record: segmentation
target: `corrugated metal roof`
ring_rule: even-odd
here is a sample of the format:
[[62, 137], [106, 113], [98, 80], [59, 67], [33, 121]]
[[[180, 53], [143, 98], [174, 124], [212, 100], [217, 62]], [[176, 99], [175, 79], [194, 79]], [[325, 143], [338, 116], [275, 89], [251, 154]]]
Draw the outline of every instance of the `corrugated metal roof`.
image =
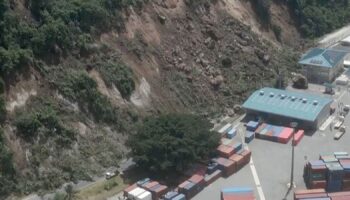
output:
[[346, 56], [347, 52], [338, 50], [328, 49], [315, 48], [313, 49], [312, 49], [308, 52], [299, 60], [299, 64], [311, 65], [316, 66], [331, 68], [334, 67]]
[[311, 121], [315, 121], [317, 117], [324, 107], [332, 102], [331, 98], [324, 97], [316, 95], [306, 94], [308, 93], [295, 92], [277, 89], [271, 88], [263, 88], [256, 91], [244, 102], [243, 107], [247, 109], [268, 113], [269, 113], [301, 120]]

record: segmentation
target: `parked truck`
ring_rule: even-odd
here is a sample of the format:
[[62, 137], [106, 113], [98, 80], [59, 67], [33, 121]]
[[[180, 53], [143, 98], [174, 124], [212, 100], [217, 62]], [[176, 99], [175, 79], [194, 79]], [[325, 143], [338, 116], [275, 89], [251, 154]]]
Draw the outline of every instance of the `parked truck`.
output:
[[345, 134], [346, 130], [346, 126], [340, 126], [339, 130], [336, 134], [335, 132], [334, 139], [337, 140], [338, 140]]

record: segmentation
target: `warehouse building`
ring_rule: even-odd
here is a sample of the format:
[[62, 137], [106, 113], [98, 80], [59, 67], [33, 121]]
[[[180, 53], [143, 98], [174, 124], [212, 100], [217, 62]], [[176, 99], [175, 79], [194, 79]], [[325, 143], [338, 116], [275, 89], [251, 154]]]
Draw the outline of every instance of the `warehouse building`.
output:
[[302, 66], [302, 74], [307, 78], [309, 82], [314, 83], [322, 84], [326, 82], [332, 82], [341, 72], [343, 68], [344, 63], [344, 59], [347, 54], [347, 52], [339, 50], [330, 49], [314, 48], [308, 52], [300, 59], [298, 63]]
[[262, 119], [269, 122], [276, 122], [279, 124], [288, 126], [290, 122], [294, 121], [298, 122], [300, 128], [309, 129], [316, 129], [329, 117], [330, 111], [330, 106], [332, 102], [331, 98], [324, 97], [316, 95], [312, 95], [305, 93], [295, 92], [271, 88], [264, 88], [254, 92], [244, 103], [243, 107], [246, 111], [247, 117], [257, 119]]

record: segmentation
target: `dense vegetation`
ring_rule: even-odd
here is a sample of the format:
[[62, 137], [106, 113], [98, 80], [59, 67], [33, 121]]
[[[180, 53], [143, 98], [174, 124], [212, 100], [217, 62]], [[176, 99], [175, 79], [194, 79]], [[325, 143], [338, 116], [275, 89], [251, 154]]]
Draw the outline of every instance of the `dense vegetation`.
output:
[[141, 126], [136, 134], [131, 136], [128, 143], [132, 151], [131, 154], [133, 158], [139, 165], [145, 169], [148, 169], [154, 172], [171, 172], [184, 170], [187, 166], [195, 161], [208, 158], [208, 157], [219, 144], [219, 134], [209, 131], [211, 125], [209, 121], [193, 115], [179, 114], [169, 114], [154, 118], [150, 118], [145, 121], [142, 127]]
[[[15, 130], [16, 134], [25, 142], [29, 144], [28, 150], [31, 154], [29, 167], [35, 169], [22, 177], [16, 171], [16, 166], [13, 165], [11, 153], [4, 139], [1, 128], [0, 139], [0, 198], [11, 192], [28, 192], [42, 188], [53, 189], [68, 181], [82, 179], [84, 169], [73, 169], [80, 161], [75, 161], [69, 156], [64, 156], [62, 152], [58, 155], [67, 159], [46, 174], [38, 175], [38, 169], [43, 161], [56, 152], [60, 152], [59, 146], [69, 149], [71, 144], [77, 140], [76, 132], [68, 125], [69, 119], [62, 119], [73, 114], [65, 112], [56, 99], [52, 98], [53, 94], [46, 94], [47, 90], [37, 98], [31, 99], [27, 109], [17, 109], [13, 116], [7, 116], [5, 104], [5, 93], [9, 83], [13, 82], [20, 74], [28, 75], [29, 69], [38, 71], [50, 89], [56, 90], [67, 99], [78, 104], [80, 110], [97, 123], [106, 123], [119, 130], [122, 126], [122, 121], [128, 117], [121, 117], [118, 108], [112, 105], [108, 99], [98, 91], [96, 81], [89, 77], [86, 69], [93, 63], [109, 87], [115, 86], [124, 98], [128, 99], [135, 88], [133, 73], [127, 66], [117, 59], [100, 59], [108, 54], [107, 50], [98, 55], [95, 48], [100, 34], [112, 30], [122, 30], [124, 26], [121, 11], [128, 6], [140, 7], [146, 0], [28, 0], [22, 1], [0, 0], [0, 125], [8, 118]], [[90, 60], [91, 53], [98, 64]]]
[[14, 166], [12, 162], [12, 155], [9, 150], [6, 146], [4, 142], [4, 138], [3, 131], [4, 130], [0, 129], [0, 196], [6, 195], [10, 193], [10, 192], [14, 192], [16, 184], [13, 180], [15, 175], [15, 170]]
[[303, 34], [308, 37], [319, 37], [325, 34], [330, 32], [335, 29], [339, 28], [346, 24], [350, 22], [350, 11], [349, 0], [336, 0], [332, 1], [326, 0], [288, 0], [297, 17], [300, 25], [300, 29]]

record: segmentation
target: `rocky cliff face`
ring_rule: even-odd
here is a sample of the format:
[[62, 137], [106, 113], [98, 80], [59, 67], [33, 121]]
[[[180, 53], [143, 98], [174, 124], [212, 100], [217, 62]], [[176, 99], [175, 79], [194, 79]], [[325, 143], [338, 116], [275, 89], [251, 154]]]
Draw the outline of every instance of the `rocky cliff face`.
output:
[[[202, 4], [194, 8], [180, 0], [152, 2], [139, 12], [129, 9], [125, 32], [117, 36], [109, 34], [102, 36], [101, 43], [110, 44], [121, 53], [122, 59], [133, 69], [139, 82], [137, 91], [138, 101], [131, 97], [131, 102], [137, 107], [149, 107], [168, 110], [190, 110], [202, 113], [222, 113], [225, 108], [232, 108], [235, 103], [239, 103], [253, 90], [264, 85], [272, 83], [277, 73], [284, 73], [288, 76], [286, 70], [295, 65], [287, 60], [296, 58], [295, 51], [288, 46], [282, 46], [277, 40], [272, 30], [266, 28], [259, 24], [259, 20], [248, 2], [244, 1], [218, 1], [212, 4]], [[291, 19], [282, 12], [288, 8], [282, 5], [274, 5], [272, 9], [273, 23], [282, 28], [281, 39], [284, 43], [297, 44], [300, 39]], [[142, 89], [147, 82], [147, 90]]]

